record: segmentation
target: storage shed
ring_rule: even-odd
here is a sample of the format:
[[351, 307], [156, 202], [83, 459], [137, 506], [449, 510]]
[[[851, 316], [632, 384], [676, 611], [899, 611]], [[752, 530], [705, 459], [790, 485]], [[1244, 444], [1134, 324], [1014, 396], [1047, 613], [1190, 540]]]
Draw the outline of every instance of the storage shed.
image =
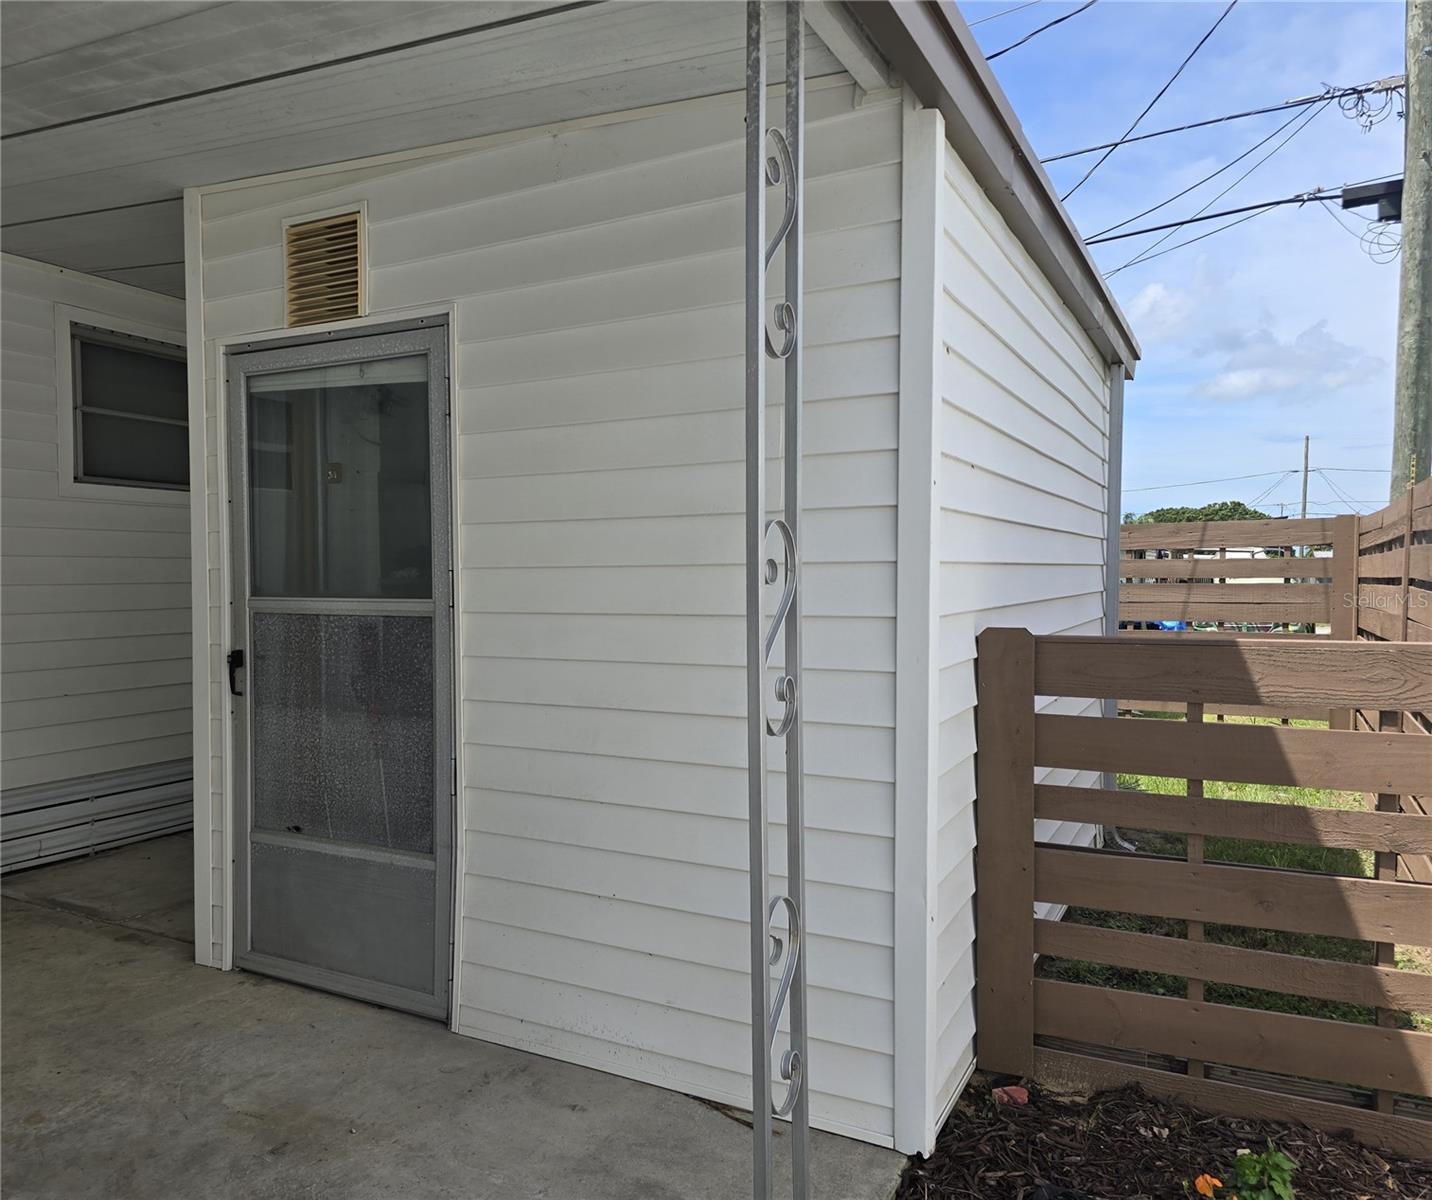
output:
[[[744, 362], [744, 5], [424, 5], [445, 28], [416, 37], [380, 4], [372, 27], [333, 32], [345, 55], [203, 87], [150, 86], [108, 117], [77, 84], [5, 159], [7, 203], [95, 222], [74, 189], [102, 178], [115, 205], [182, 205], [191, 454], [196, 959], [261, 971], [445, 1019], [454, 1031], [737, 1105], [750, 1105]], [[974, 634], [987, 623], [1096, 634], [1114, 620], [1119, 402], [1138, 350], [952, 4], [805, 4], [803, 687], [810, 1122], [907, 1153], [926, 1150], [973, 1066]], [[220, 5], [168, 25], [158, 56], [212, 43]], [[243, 21], [310, 22], [303, 5], [259, 5]], [[781, 806], [772, 804], [772, 861], [785, 854]], [[772, 403], [767, 438], [781, 454], [781, 404]], [[1089, 703], [1047, 699], [1047, 711], [1084, 712]]]

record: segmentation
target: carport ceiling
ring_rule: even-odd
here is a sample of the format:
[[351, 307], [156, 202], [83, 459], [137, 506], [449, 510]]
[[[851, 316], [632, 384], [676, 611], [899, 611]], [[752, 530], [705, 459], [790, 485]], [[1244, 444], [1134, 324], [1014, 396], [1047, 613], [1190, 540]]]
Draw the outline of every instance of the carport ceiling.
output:
[[[9, 0], [0, 7], [3, 205], [0, 247], [9, 252], [171, 294], [183, 294], [182, 188], [362, 157], [738, 89], [744, 84], [743, 6], [715, 0], [665, 4], [596, 0], [561, 3], [275, 0], [46, 2]], [[842, 66], [813, 34], [808, 38], [808, 76], [836, 73]]]

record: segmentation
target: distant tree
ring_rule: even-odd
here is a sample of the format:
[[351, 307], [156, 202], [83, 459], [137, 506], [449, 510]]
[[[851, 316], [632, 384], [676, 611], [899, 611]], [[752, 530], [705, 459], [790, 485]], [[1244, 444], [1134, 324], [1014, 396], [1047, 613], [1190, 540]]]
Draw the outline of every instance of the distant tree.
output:
[[1270, 519], [1269, 515], [1237, 500], [1227, 500], [1195, 507], [1187, 506], [1168, 506], [1142, 514], [1128, 513], [1124, 514], [1124, 522], [1134, 524], [1208, 522]]

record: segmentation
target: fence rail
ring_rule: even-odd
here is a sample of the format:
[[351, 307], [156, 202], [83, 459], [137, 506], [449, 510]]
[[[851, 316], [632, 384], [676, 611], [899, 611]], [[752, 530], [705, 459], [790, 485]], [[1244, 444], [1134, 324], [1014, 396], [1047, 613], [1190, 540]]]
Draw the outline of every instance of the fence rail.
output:
[[[1290, 1117], [1397, 1150], [1432, 1155], [1432, 1123], [1405, 1115], [1408, 1097], [1432, 1096], [1432, 1033], [1395, 1027], [1395, 1012], [1432, 1011], [1432, 976], [1398, 968], [1384, 952], [1365, 964], [1327, 960], [1205, 940], [1210, 925], [1354, 938], [1380, 947], [1432, 945], [1432, 889], [1379, 870], [1373, 879], [1203, 861], [1204, 837], [1223, 836], [1369, 850], [1383, 866], [1394, 856], [1432, 853], [1432, 815], [1381, 804], [1371, 810], [1333, 810], [1205, 797], [1200, 784], [1181, 796], [1035, 783], [1036, 767], [1343, 789], [1394, 797], [1425, 788], [1432, 775], [1432, 737], [1398, 730], [1362, 731], [1205, 723], [1203, 704], [1308, 705], [1319, 709], [1432, 710], [1432, 644], [1286, 639], [1034, 637], [1025, 630], [986, 629], [978, 644], [977, 987], [980, 1065], [997, 1072], [1108, 1085], [1128, 1079], [1223, 1111]], [[1040, 844], [1034, 824], [1040, 817], [1188, 834], [1187, 859]], [[1377, 1012], [1375, 1025], [1204, 1002], [1206, 983], [1227, 984], [1363, 1005]], [[1187, 980], [1186, 996], [1169, 996], [1035, 977], [1039, 954], [1177, 976]], [[1162, 701], [1188, 707], [1189, 723], [1040, 714], [1035, 697], [1051, 695]], [[1062, 923], [1035, 917], [1037, 902], [1188, 922], [1186, 938]], [[1316, 1080], [1373, 1091], [1376, 1111], [1322, 1099], [1347, 1095]], [[1310, 1081], [1279, 1095], [1247, 1084], [1271, 1076]]]
[[[1354, 582], [1357, 637], [1370, 644], [1401, 643], [1432, 644], [1432, 482], [1429, 478], [1408, 489], [1404, 496], [1376, 513], [1356, 518], [1357, 553]], [[1354, 706], [1350, 728], [1375, 733], [1391, 730], [1415, 734], [1432, 734], [1432, 705], [1391, 695], [1379, 704]], [[1380, 852], [1375, 863], [1379, 876], [1432, 884], [1432, 854], [1395, 854]], [[1373, 799], [1379, 809], [1426, 818], [1432, 811], [1432, 780], [1428, 780], [1400, 795], [1381, 790]], [[1388, 960], [1392, 954], [1391, 946], [1379, 947], [1379, 960]]]
[[[1120, 543], [1125, 562], [1119, 601], [1121, 622], [1134, 627], [1160, 621], [1212, 623], [1220, 634], [1229, 626], [1281, 627], [1280, 639], [1314, 636], [1371, 642], [1432, 644], [1432, 480], [1423, 480], [1390, 505], [1370, 514], [1308, 520], [1263, 520], [1172, 524], [1131, 524], [1122, 526]], [[1327, 720], [1334, 728], [1380, 734], [1393, 731], [1432, 733], [1432, 703], [1413, 702], [1391, 690], [1343, 708], [1319, 710], [1305, 688], [1261, 708], [1246, 700], [1194, 697], [1217, 716], [1278, 716], [1288, 720]], [[1432, 814], [1432, 787], [1423, 782], [1401, 794], [1372, 790], [1372, 803], [1418, 815]], [[1388, 855], [1379, 867], [1392, 876], [1432, 884], [1432, 854]], [[1186, 706], [1163, 695], [1140, 698], [1138, 709], [1147, 712], [1183, 712]], [[1226, 554], [1233, 549], [1279, 549], [1280, 558], [1229, 559]], [[1294, 556], [1294, 547], [1329, 545], [1331, 554], [1311, 558]], [[1207, 630], [1184, 635], [1161, 630], [1155, 637], [1204, 636]], [[1133, 707], [1133, 697], [1119, 697], [1121, 708]], [[1288, 633], [1292, 627], [1322, 632]]]
[[[1119, 601], [1120, 621], [1132, 626], [1161, 621], [1264, 626], [1325, 625], [1331, 638], [1364, 638], [1391, 641], [1432, 641], [1432, 480], [1423, 480], [1385, 508], [1370, 514], [1323, 518], [1122, 525], [1119, 539], [1123, 565]], [[1302, 558], [1293, 552], [1298, 547], [1330, 547], [1327, 554]], [[1240, 551], [1279, 553], [1271, 558], [1227, 557]]]
[[1355, 603], [1358, 637], [1397, 642], [1432, 642], [1432, 478], [1409, 489], [1402, 498], [1377, 512], [1356, 518]]
[[[1356, 622], [1349, 598], [1354, 590], [1357, 536], [1354, 516], [1316, 519], [1235, 521], [1182, 524], [1125, 524], [1121, 530], [1122, 577], [1119, 599], [1120, 621], [1135, 625], [1170, 621], [1267, 626], [1330, 626], [1332, 637], [1353, 638]], [[1330, 555], [1297, 557], [1296, 547], [1330, 546]], [[1278, 556], [1259, 558], [1228, 557], [1229, 552], [1278, 550]]]

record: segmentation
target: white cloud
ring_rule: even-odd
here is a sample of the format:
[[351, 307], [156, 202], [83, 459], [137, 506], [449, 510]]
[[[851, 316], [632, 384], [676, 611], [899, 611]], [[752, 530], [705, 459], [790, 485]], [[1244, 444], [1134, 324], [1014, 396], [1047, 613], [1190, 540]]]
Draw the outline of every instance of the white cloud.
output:
[[1186, 333], [1188, 323], [1195, 313], [1196, 304], [1191, 294], [1181, 289], [1171, 288], [1160, 280], [1144, 286], [1130, 301], [1128, 315], [1133, 328], [1140, 337], [1152, 341], [1176, 334]]
[[1225, 357], [1221, 369], [1197, 389], [1199, 393], [1213, 398], [1236, 400], [1260, 397], [1322, 398], [1385, 372], [1386, 362], [1334, 337], [1325, 320], [1320, 320], [1286, 342], [1265, 326], [1249, 330], [1222, 329], [1206, 342], [1205, 350]]

